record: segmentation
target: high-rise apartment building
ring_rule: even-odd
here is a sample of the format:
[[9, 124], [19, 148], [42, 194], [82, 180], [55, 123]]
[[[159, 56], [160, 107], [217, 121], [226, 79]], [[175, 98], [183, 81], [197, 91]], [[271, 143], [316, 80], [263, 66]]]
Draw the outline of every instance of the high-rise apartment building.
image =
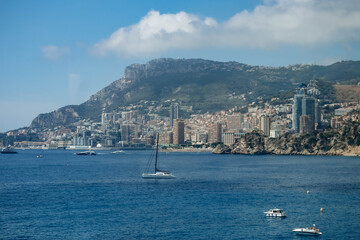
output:
[[262, 117], [261, 115], [260, 122], [260, 128], [263, 132], [265, 136], [270, 136], [270, 129], [271, 125], [270, 122], [270, 118], [268, 116], [264, 115]]
[[309, 97], [307, 96], [302, 99], [302, 116], [310, 116], [311, 122], [312, 120], [312, 124], [311, 128], [314, 129], [315, 123], [315, 99], [313, 97]]
[[176, 119], [175, 121], [174, 119], [174, 123], [173, 130], [174, 131], [173, 138], [173, 143], [176, 144], [184, 144], [184, 134], [185, 124], [183, 120], [181, 119]]
[[300, 117], [300, 134], [304, 134], [311, 133], [314, 129], [314, 124], [311, 116], [309, 115], [304, 115]]
[[[292, 123], [293, 125], [292, 127], [297, 133], [305, 131], [300, 129], [305, 127], [304, 124], [306, 124], [306, 133], [310, 129], [314, 130], [316, 125], [317, 127], [321, 121], [321, 116], [320, 105], [317, 99], [312, 96], [307, 94], [307, 87], [305, 84], [301, 84], [298, 89], [297, 94], [294, 95], [294, 100], [292, 110], [292, 115], [293, 119]], [[309, 116], [304, 118], [301, 124], [301, 116]], [[311, 123], [311, 126], [307, 125]]]
[[294, 101], [292, 111], [293, 123], [292, 121], [293, 126], [292, 126], [295, 131], [298, 132], [300, 131], [300, 117], [302, 114], [302, 100], [304, 96], [303, 94], [295, 94], [294, 99]]
[[222, 125], [221, 123], [217, 123], [216, 126], [216, 142], [222, 142]]
[[170, 106], [170, 122], [171, 126], [174, 126], [174, 121], [175, 119], [179, 119], [180, 117], [180, 104], [178, 103], [172, 103]]

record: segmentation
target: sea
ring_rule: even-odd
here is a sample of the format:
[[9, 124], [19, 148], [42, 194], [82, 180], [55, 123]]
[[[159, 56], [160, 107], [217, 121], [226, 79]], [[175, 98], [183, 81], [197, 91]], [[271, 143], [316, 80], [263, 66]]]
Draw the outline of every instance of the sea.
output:
[[[160, 169], [169, 170], [175, 175], [177, 179], [142, 179], [141, 175], [149, 159], [152, 151], [127, 151], [123, 154], [113, 154], [109, 151], [98, 151], [96, 156], [77, 156], [73, 151], [59, 150], [19, 150], [19, 154], [0, 154], [0, 239], [172, 239], [360, 239], [360, 157], [317, 156], [237, 155], [219, 155], [207, 153], [160, 152], [159, 157]], [[317, 237], [299, 236], [291, 231], [295, 228], [312, 226], [314, 223], [323, 234]], [[287, 212], [287, 218], [273, 218], [264, 216], [264, 212], [273, 208], [280, 208]], [[36, 158], [41, 154], [44, 158]]]

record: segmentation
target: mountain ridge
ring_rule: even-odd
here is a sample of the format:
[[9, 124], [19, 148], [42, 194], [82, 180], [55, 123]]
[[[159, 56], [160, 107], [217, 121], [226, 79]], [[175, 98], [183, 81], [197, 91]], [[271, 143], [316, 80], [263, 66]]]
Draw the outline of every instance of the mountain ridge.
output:
[[170, 99], [175, 99], [185, 105], [192, 106], [195, 113], [210, 112], [226, 109], [236, 106], [241, 106], [253, 101], [260, 97], [270, 97], [280, 91], [289, 91], [295, 88], [296, 84], [316, 78], [323, 79], [331, 83], [349, 81], [360, 76], [360, 61], [352, 61], [340, 62], [327, 66], [297, 64], [284, 67], [276, 67], [254, 66], [236, 62], [222, 62], [200, 59], [183, 59], [161, 58], [152, 60], [144, 64], [132, 64], [125, 68], [123, 77], [113, 82], [93, 95], [85, 102], [79, 105], [73, 105], [65, 106], [49, 113], [39, 114], [32, 122], [29, 128], [50, 128], [61, 125], [66, 126], [82, 119], [90, 119], [99, 120], [102, 111], [115, 111], [130, 104], [137, 104], [144, 101], [155, 101], [160, 103]]

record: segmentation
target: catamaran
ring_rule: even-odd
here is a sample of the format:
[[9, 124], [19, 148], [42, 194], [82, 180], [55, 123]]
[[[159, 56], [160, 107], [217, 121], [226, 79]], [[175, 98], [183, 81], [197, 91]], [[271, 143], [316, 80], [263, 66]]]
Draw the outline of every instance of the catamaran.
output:
[[158, 167], [158, 150], [159, 134], [157, 134], [156, 152], [155, 155], [155, 163], [154, 172], [149, 172], [149, 170], [152, 160], [150, 156], [150, 158], [145, 171], [142, 175], [142, 178], [147, 179], [171, 179], [176, 177], [169, 172], [170, 171], [160, 170]]

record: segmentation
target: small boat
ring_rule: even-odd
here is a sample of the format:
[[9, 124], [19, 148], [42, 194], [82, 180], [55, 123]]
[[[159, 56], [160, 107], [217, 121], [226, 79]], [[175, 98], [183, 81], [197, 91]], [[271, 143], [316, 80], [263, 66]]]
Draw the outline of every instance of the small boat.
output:
[[299, 228], [293, 229], [293, 232], [295, 232], [299, 235], [319, 235], [323, 234], [315, 227], [315, 224], [313, 224], [313, 227]]
[[271, 209], [268, 211], [263, 213], [267, 216], [270, 217], [286, 217], [286, 212], [281, 209], [273, 208], [275, 209]]
[[14, 154], [18, 153], [18, 152], [14, 150], [14, 148], [9, 145], [9, 146], [1, 150], [0, 153], [5, 154]]
[[157, 134], [156, 152], [155, 157], [155, 165], [153, 174], [152, 172], [149, 173], [148, 171], [152, 161], [152, 158], [150, 157], [147, 167], [146, 171], [142, 174], [142, 178], [147, 179], [172, 179], [176, 177], [173, 175], [168, 171], [166, 171], [158, 169], [158, 150], [159, 134]]
[[113, 151], [112, 154], [121, 154], [126, 153], [122, 150], [116, 150], [118, 151]]
[[37, 155], [37, 158], [43, 158], [44, 156], [40, 154], [41, 155]]
[[97, 154], [93, 151], [89, 151], [91, 150], [87, 151], [81, 152], [76, 153], [76, 155], [95, 155]]

